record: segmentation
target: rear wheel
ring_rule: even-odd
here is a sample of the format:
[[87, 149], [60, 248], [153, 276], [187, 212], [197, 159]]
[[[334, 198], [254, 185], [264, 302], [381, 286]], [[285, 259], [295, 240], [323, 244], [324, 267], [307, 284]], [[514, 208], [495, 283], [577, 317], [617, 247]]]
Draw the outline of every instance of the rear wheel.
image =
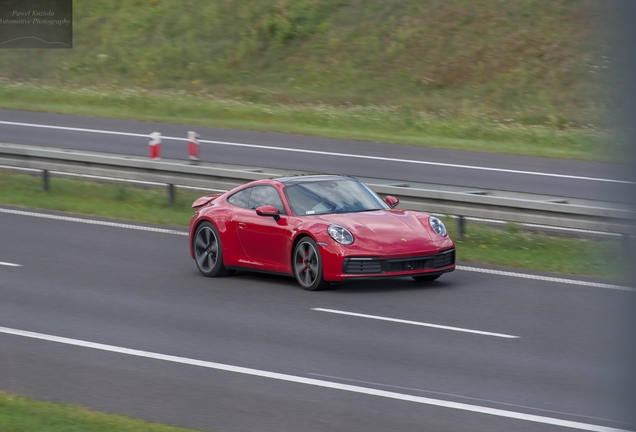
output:
[[230, 273], [225, 267], [223, 263], [223, 255], [221, 241], [217, 230], [210, 222], [203, 222], [197, 229], [194, 237], [193, 244], [196, 265], [200, 272], [207, 277], [216, 277], [226, 275]]
[[430, 282], [435, 280], [439, 278], [442, 275], [423, 275], [421, 276], [414, 276], [412, 277], [415, 281], [420, 282]]
[[329, 284], [323, 279], [322, 262], [318, 247], [314, 240], [308, 237], [305, 237], [298, 242], [295, 248], [293, 256], [293, 268], [296, 279], [303, 289], [312, 291], [324, 289]]

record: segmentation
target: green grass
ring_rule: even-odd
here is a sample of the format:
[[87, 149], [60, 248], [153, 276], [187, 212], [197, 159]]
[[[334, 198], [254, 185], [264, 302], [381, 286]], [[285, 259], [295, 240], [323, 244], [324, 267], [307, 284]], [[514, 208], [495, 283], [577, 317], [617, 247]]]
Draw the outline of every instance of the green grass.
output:
[[113, 432], [194, 432], [193, 430], [152, 423], [123, 416], [102, 413], [87, 409], [82, 407], [38, 401], [22, 397], [0, 392], [0, 430], [4, 432]]
[[[622, 259], [620, 240], [603, 240], [549, 235], [522, 231], [514, 223], [505, 230], [497, 229], [473, 222], [467, 224], [467, 234], [463, 240], [457, 239], [455, 222], [451, 219], [445, 219], [449, 232], [457, 244], [457, 258], [461, 261], [499, 265], [525, 269], [626, 281], [629, 266]], [[49, 192], [43, 192], [40, 178], [22, 174], [10, 174], [0, 171], [0, 204], [54, 210], [140, 222], [186, 227], [193, 213], [190, 206], [193, 200], [207, 193], [186, 192], [178, 190], [175, 205], [169, 207], [166, 189], [139, 188], [124, 184], [101, 184], [64, 178], [51, 178]]]
[[[603, 240], [581, 237], [558, 236], [521, 230], [517, 224], [508, 224], [505, 229], [497, 229], [478, 223], [468, 223], [464, 240], [453, 237], [457, 247], [458, 259], [463, 261], [497, 265], [525, 269], [585, 276], [593, 276], [608, 279], [629, 280], [629, 266], [626, 260], [622, 259], [621, 244], [619, 240]], [[451, 236], [456, 232], [455, 221], [446, 221]]]
[[187, 226], [192, 213], [191, 205], [194, 200], [207, 193], [195, 193], [178, 190], [174, 206], [168, 204], [167, 189], [151, 188], [145, 189], [133, 187], [125, 183], [117, 184], [102, 184], [65, 178], [50, 178], [50, 192], [43, 192], [41, 178], [22, 174], [8, 174], [0, 171], [0, 204], [54, 210], [87, 215], [164, 225]]
[[78, 0], [74, 2], [74, 48], [70, 50], [0, 50], [0, 107], [163, 121], [474, 150], [575, 159], [605, 160], [616, 153], [610, 101], [620, 103], [611, 84], [618, 81], [608, 39], [611, 34], [603, 20], [605, 5], [595, 0], [414, 0], [382, 1], [294, 0], [266, 1], [140, 0], [132, 2], [105, 0]]

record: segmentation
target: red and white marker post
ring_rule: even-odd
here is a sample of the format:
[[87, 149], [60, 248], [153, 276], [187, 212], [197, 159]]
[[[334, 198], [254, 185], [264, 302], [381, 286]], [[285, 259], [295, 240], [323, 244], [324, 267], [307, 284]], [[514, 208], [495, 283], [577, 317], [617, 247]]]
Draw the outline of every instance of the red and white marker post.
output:
[[188, 135], [188, 157], [193, 163], [197, 163], [200, 159], [200, 145], [199, 141], [200, 135], [197, 133], [189, 130]]
[[151, 160], [161, 160], [161, 133], [157, 132], [150, 133], [149, 150], [149, 156]]

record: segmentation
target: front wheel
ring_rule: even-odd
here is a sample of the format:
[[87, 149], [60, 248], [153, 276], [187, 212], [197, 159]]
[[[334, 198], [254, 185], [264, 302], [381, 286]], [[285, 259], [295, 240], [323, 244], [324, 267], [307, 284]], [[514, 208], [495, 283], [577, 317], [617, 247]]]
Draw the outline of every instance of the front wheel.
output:
[[223, 256], [222, 247], [219, 234], [215, 227], [210, 222], [203, 222], [197, 229], [194, 237], [193, 244], [196, 266], [203, 275], [207, 277], [214, 277], [223, 276], [229, 274], [223, 263]]
[[306, 237], [299, 241], [294, 251], [293, 258], [293, 262], [294, 274], [296, 279], [303, 289], [312, 291], [324, 289], [329, 284], [323, 279], [322, 264], [321, 257], [317, 245], [313, 239]]

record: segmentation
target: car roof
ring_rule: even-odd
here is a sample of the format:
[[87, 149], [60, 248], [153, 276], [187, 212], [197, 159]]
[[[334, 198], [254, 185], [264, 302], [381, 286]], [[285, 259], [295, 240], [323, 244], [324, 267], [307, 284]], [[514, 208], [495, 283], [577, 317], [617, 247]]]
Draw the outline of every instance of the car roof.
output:
[[300, 175], [296, 176], [292, 176], [273, 179], [285, 185], [290, 185], [306, 183], [322, 181], [330, 181], [353, 180], [357, 180], [352, 177], [348, 176], [336, 175]]

